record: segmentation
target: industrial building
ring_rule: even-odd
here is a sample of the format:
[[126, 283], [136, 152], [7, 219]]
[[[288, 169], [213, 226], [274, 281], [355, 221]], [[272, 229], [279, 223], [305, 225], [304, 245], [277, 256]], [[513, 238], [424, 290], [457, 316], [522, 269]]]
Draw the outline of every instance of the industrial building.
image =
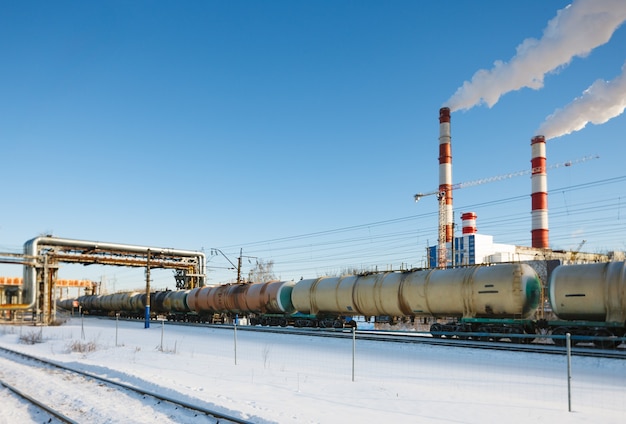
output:
[[[477, 215], [472, 212], [462, 214], [462, 235], [453, 238], [453, 242], [445, 244], [446, 260], [448, 267], [507, 262], [547, 261], [556, 260], [563, 264], [617, 261], [625, 260], [625, 252], [615, 251], [601, 254], [580, 252], [580, 248], [574, 251], [555, 250], [541, 247], [533, 247], [496, 243], [491, 235], [478, 234], [476, 225]], [[428, 246], [428, 265], [432, 268], [436, 267], [439, 262], [438, 251], [438, 246]]]

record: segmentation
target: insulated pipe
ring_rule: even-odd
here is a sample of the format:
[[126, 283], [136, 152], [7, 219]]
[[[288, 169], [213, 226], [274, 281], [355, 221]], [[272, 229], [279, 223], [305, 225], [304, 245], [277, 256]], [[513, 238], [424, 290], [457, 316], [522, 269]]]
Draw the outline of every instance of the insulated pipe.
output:
[[439, 192], [445, 192], [445, 209], [446, 213], [445, 232], [445, 242], [452, 242], [453, 236], [453, 227], [452, 168], [451, 142], [450, 119], [450, 109], [446, 107], [442, 107], [439, 112], [440, 131], [439, 142]]
[[[205, 265], [206, 261], [204, 253], [196, 251], [180, 250], [165, 248], [99, 242], [79, 240], [43, 236], [31, 239], [24, 244], [24, 254], [28, 257], [37, 257], [40, 246], [56, 246], [71, 247], [91, 249], [103, 249], [116, 250], [122, 252], [147, 254], [149, 251], [151, 255], [159, 254], [183, 257], [198, 257], [200, 275], [199, 278], [202, 284], [205, 273]], [[35, 303], [36, 283], [36, 270], [35, 266], [29, 265], [24, 265], [24, 287], [23, 294], [24, 298], [29, 299], [21, 304], [8, 304], [0, 305], [0, 309], [32, 309]]]
[[531, 139], [531, 147], [532, 155], [531, 160], [532, 172], [531, 176], [532, 190], [531, 194], [532, 204], [531, 214], [532, 218], [532, 228], [531, 232], [532, 238], [532, 247], [537, 248], [549, 248], [548, 225], [548, 214], [546, 160], [546, 144], [544, 136], [539, 135]]
[[29, 263], [25, 263], [23, 269], [22, 292], [22, 302], [20, 303], [9, 304], [5, 303], [0, 305], [0, 310], [28, 310], [34, 308], [36, 301], [36, 275], [34, 254], [30, 254], [31, 250], [29, 245], [34, 239], [27, 242], [24, 246], [24, 253], [27, 259], [33, 262]]

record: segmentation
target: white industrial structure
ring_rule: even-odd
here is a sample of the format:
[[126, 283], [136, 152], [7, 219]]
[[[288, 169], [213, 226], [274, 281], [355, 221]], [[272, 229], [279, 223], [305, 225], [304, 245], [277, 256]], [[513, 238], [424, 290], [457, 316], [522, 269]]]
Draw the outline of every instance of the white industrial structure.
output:
[[[605, 254], [591, 253], [584, 253], [579, 251], [585, 241], [582, 241], [577, 250], [573, 251], [552, 250], [548, 248], [520, 246], [507, 244], [495, 243], [491, 235], [478, 234], [477, 229], [477, 215], [472, 212], [462, 214], [462, 236], [454, 237], [452, 243], [447, 243], [445, 251], [447, 255], [446, 260], [449, 266], [460, 266], [506, 262], [520, 262], [556, 260], [563, 264], [597, 262], [624, 260], [624, 252], [610, 252]], [[441, 262], [438, 253], [438, 246], [428, 246], [428, 267], [435, 268]]]

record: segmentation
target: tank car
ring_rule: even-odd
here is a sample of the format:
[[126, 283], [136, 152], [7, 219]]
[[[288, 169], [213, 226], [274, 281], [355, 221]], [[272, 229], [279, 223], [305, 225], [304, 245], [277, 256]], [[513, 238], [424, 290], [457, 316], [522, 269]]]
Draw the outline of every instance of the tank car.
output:
[[61, 299], [57, 300], [57, 307], [70, 311], [72, 311], [78, 307], [79, 305], [77, 299], [72, 298], [69, 298], [65, 299]]
[[[448, 269], [421, 270], [324, 277], [293, 282], [277, 281], [262, 283], [231, 284], [177, 291], [150, 293], [151, 314], [166, 314], [168, 319], [207, 322], [226, 322], [238, 316], [248, 316], [251, 324], [336, 327], [341, 327], [353, 317], [452, 318], [446, 322], [435, 322], [430, 329], [433, 336], [474, 337], [485, 340], [506, 337], [519, 342], [531, 342], [539, 329], [556, 336], [556, 344], [565, 344], [565, 333], [573, 334], [574, 340], [593, 341], [601, 347], [613, 347], [622, 340], [626, 333], [626, 261], [594, 264], [562, 265], [552, 270], [548, 288], [548, 295], [556, 320], [536, 320], [534, 316], [541, 294], [541, 285], [538, 275], [529, 265], [520, 263], [476, 266]], [[84, 312], [96, 314], [121, 313], [126, 316], [143, 317], [146, 300], [146, 293], [120, 293], [111, 295], [83, 296], [77, 299]], [[60, 307], [70, 306], [73, 300], [59, 302]]]
[[[118, 312], [122, 317], [139, 318], [143, 317], [146, 304], [146, 294], [137, 292], [122, 292], [120, 293], [101, 295], [92, 295], [82, 296], [76, 299], [84, 312], [85, 313], [95, 315], [111, 315]], [[150, 293], [151, 315], [154, 319], [159, 314], [164, 315], [173, 312], [185, 312], [189, 311], [186, 305], [186, 299], [187, 291], [163, 291]], [[70, 305], [65, 300], [62, 305]]]
[[189, 311], [188, 306], [187, 308], [186, 298], [190, 290], [180, 290], [178, 291], [169, 291], [166, 297], [163, 302], [164, 309], [171, 311]]
[[[291, 293], [294, 283], [292, 282], [273, 281], [264, 283], [247, 283], [231, 284], [209, 287], [197, 288], [190, 291], [187, 302], [189, 309], [198, 313], [210, 313], [221, 316], [220, 320], [232, 319], [240, 315], [250, 316], [252, 324], [275, 325], [287, 325], [289, 315], [294, 311], [291, 299]], [[212, 321], [216, 320], [215, 316]]]
[[88, 311], [100, 311], [100, 305], [98, 301], [98, 295], [87, 295], [85, 296], [81, 296], [77, 299], [83, 311], [87, 312]]
[[[525, 264], [503, 264], [491, 266], [478, 266], [451, 269], [421, 270], [401, 273], [391, 272], [366, 275], [352, 275], [340, 277], [325, 277], [300, 281], [293, 287], [292, 302], [297, 311], [308, 314], [333, 313], [341, 315], [386, 316], [403, 316], [454, 317], [456, 321], [446, 324], [435, 323], [431, 330], [436, 336], [446, 332], [477, 331], [479, 326], [482, 331], [495, 332], [499, 331], [523, 333], [529, 330], [525, 327], [526, 321], [538, 307], [541, 285], [535, 270]], [[510, 323], [504, 322], [504, 318], [512, 319]]]
[[[552, 310], [559, 320], [546, 322], [553, 335], [562, 336], [569, 333], [576, 339], [584, 340], [592, 336], [595, 344], [604, 347], [613, 347], [619, 343], [615, 338], [624, 336], [626, 332], [626, 262], [612, 262], [608, 263], [581, 264], [556, 267], [549, 279], [549, 297]], [[555, 338], [555, 343], [563, 345], [565, 341], [564, 337]]]

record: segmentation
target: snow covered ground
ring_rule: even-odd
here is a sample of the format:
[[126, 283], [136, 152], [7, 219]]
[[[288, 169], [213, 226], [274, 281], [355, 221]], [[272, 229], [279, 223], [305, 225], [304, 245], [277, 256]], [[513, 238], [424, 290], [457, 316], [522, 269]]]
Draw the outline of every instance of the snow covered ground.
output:
[[[354, 368], [352, 340], [255, 333], [218, 329], [162, 325], [154, 322], [148, 330], [139, 322], [117, 322], [91, 318], [74, 318], [57, 327], [0, 327], [0, 345], [42, 357], [108, 377], [124, 381], [259, 423], [526, 423], [530, 422], [621, 423], [626, 417], [626, 363], [622, 360], [572, 357], [572, 412], [568, 412], [567, 362], [564, 356], [513, 353], [421, 345], [394, 344], [356, 340]], [[110, 403], [110, 422], [167, 422], [167, 417], [143, 416], [140, 408]], [[6, 399], [0, 411], [0, 423], [39, 422], [25, 404]], [[44, 342], [31, 345], [19, 343], [19, 337], [40, 332]], [[82, 353], [72, 352], [71, 345], [94, 344], [95, 350]], [[84, 393], [85, 398], [96, 396], [106, 405], [108, 398], [94, 393]], [[108, 422], [86, 415], [85, 422]], [[47, 384], [33, 378], [31, 385]]]

